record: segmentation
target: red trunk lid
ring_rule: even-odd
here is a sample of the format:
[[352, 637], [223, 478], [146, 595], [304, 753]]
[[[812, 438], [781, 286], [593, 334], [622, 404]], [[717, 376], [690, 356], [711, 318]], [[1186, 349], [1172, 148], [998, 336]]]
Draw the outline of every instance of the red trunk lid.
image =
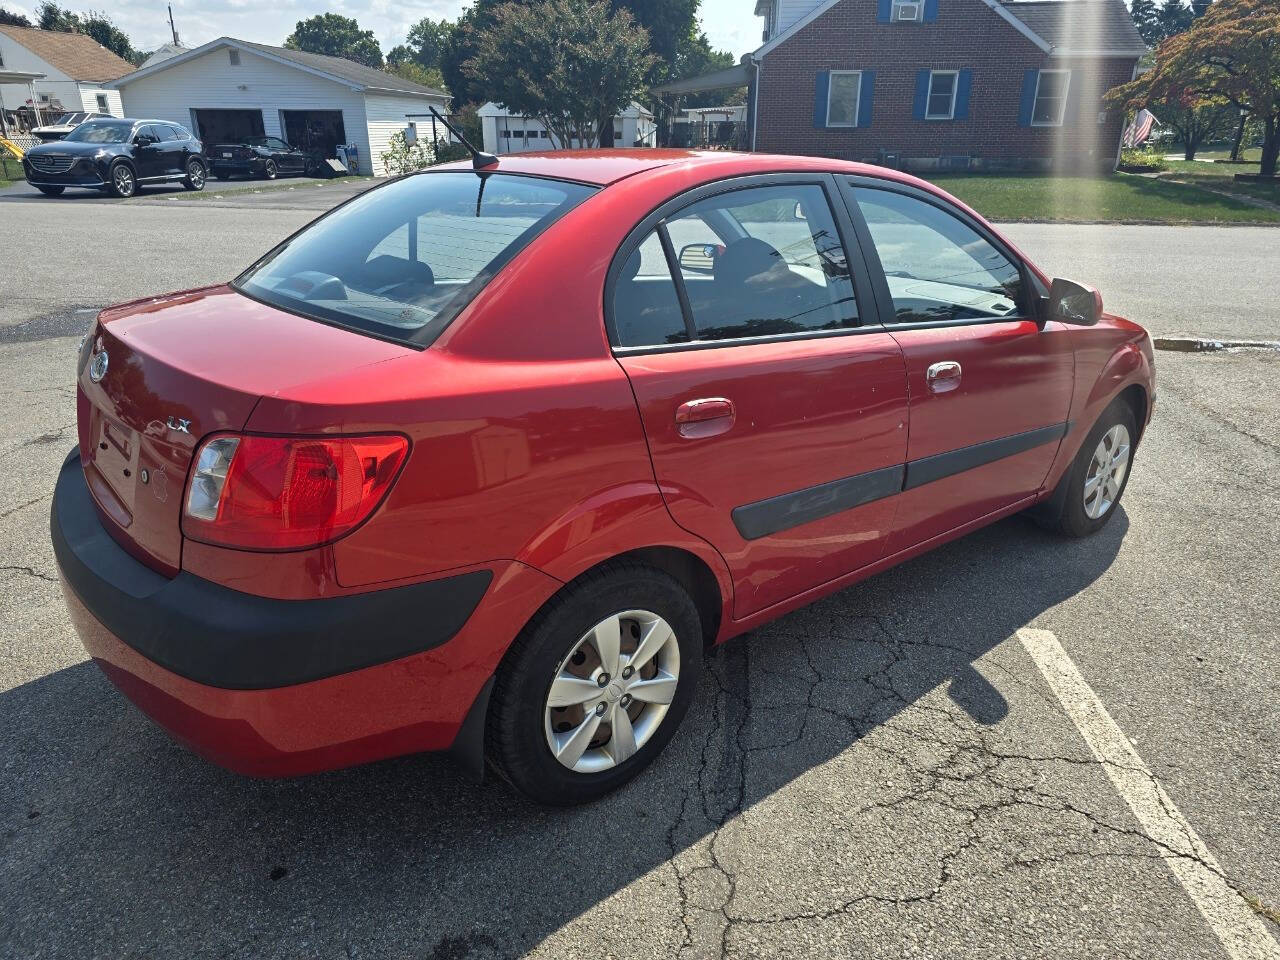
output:
[[221, 286], [111, 307], [101, 313], [86, 352], [106, 355], [106, 370], [95, 381], [101, 362], [88, 361], [79, 375], [78, 410], [79, 445], [88, 485], [115, 538], [138, 559], [167, 574], [174, 575], [181, 565], [181, 508], [189, 464], [201, 439], [212, 432], [242, 429], [259, 398], [295, 384], [310, 382], [406, 354], [407, 349], [276, 310]]

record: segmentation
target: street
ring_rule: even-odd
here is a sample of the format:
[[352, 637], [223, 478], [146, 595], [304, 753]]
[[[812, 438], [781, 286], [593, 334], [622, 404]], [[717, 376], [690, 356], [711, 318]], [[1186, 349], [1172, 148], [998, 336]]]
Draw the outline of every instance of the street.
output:
[[[298, 186], [221, 198], [62, 203], [0, 197], [7, 258], [0, 280], [0, 494], [0, 956], [391, 957], [1079, 957], [1280, 958], [1280, 576], [1280, 353], [1156, 354], [1159, 401], [1118, 516], [1094, 539], [1056, 540], [1022, 517], [1010, 518], [777, 621], [715, 651], [684, 728], [644, 776], [597, 804], [567, 811], [535, 808], [492, 779], [478, 787], [442, 757], [410, 757], [311, 778], [257, 782], [221, 771], [179, 747], [124, 699], [87, 658], [66, 616], [47, 533], [52, 479], [75, 438], [73, 369], [77, 339], [96, 310], [109, 303], [227, 279], [356, 186]], [[1280, 338], [1279, 231], [1267, 228], [1016, 225], [1006, 231], [1043, 268], [1098, 286], [1108, 307], [1163, 335]]]

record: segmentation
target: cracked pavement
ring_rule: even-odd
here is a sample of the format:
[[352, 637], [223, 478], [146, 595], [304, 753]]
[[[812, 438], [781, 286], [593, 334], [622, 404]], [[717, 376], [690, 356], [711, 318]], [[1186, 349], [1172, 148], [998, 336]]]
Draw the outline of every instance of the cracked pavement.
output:
[[[220, 771], [175, 745], [121, 697], [85, 657], [64, 613], [46, 530], [52, 479], [74, 437], [71, 374], [82, 306], [224, 278], [314, 214], [308, 210], [194, 206], [188, 216], [158, 205], [79, 205], [74, 223], [91, 237], [131, 228], [137, 243], [102, 248], [104, 262], [90, 271], [68, 245], [57, 291], [24, 272], [69, 224], [58, 205], [12, 204], [5, 215], [43, 216], [18, 230], [17, 272], [0, 279], [0, 410], [0, 881], [0, 957], [800, 957], [1227, 957], [1225, 951], [1165, 861], [1191, 848], [1161, 844], [1142, 829], [1015, 635], [1025, 625], [1053, 631], [1236, 889], [1272, 911], [1280, 904], [1280, 704], [1280, 510], [1280, 405], [1275, 392], [1280, 356], [1256, 352], [1157, 356], [1160, 402], [1119, 515], [1097, 538], [1065, 543], [1014, 517], [786, 617], [714, 652], [684, 729], [640, 780], [587, 809], [533, 808], [492, 781], [478, 788], [441, 757], [414, 757], [293, 781], [252, 781]], [[1033, 257], [1099, 283], [1112, 306], [1195, 295], [1145, 322], [1204, 335], [1280, 330], [1280, 298], [1242, 291], [1239, 314], [1219, 308], [1214, 291], [1175, 277], [1163, 291], [1114, 286], [1171, 242], [1199, 244], [1200, 230], [1020, 226], [1009, 231]], [[1061, 267], [1062, 251], [1111, 243], [1103, 277]], [[1232, 259], [1251, 232], [1224, 229], [1207, 255]], [[172, 262], [170, 229], [193, 239], [205, 256]], [[26, 299], [4, 299], [17, 282]]]

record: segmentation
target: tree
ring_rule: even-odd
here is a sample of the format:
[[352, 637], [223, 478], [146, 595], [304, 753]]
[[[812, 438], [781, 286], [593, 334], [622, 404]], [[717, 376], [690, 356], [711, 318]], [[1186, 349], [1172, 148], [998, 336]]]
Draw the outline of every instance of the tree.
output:
[[372, 31], [361, 29], [356, 20], [333, 13], [324, 13], [296, 23], [295, 30], [284, 42], [285, 48], [344, 58], [370, 67], [381, 68], [384, 63], [382, 51]]
[[1132, 0], [1130, 12], [1132, 18], [1139, 33], [1147, 44], [1154, 45], [1163, 39], [1158, 22], [1158, 10], [1155, 0]]
[[425, 67], [411, 59], [393, 62], [389, 54], [387, 72], [417, 84], [438, 89], [444, 89], [444, 80], [438, 67]]
[[428, 17], [422, 19], [410, 29], [405, 45], [415, 61], [425, 67], [438, 67], [440, 63], [441, 53], [454, 27], [452, 23], [444, 19], [437, 21]]
[[127, 35], [119, 29], [105, 12], [91, 11], [80, 17], [80, 30], [94, 39], [101, 45], [123, 59], [134, 62], [137, 54]]
[[74, 32], [78, 30], [80, 25], [78, 17], [68, 9], [61, 8], [55, 3], [46, 1], [38, 5], [35, 11], [39, 28], [46, 30], [60, 32]]
[[1191, 9], [1185, 5], [1184, 0], [1164, 0], [1157, 13], [1156, 21], [1160, 32], [1160, 39], [1176, 35], [1189, 29], [1195, 19]]
[[1172, 98], [1202, 106], [1229, 104], [1237, 110], [1245, 110], [1261, 123], [1263, 132], [1261, 171], [1264, 176], [1275, 176], [1280, 146], [1280, 0], [1216, 0], [1188, 31], [1165, 40], [1157, 49], [1152, 69], [1134, 80], [1108, 92], [1105, 99], [1109, 105], [1145, 106], [1151, 103], [1158, 118], [1158, 105]]
[[[705, 32], [696, 29], [682, 44], [669, 78], [673, 80], [697, 77], [734, 66], [737, 61], [731, 52], [712, 49]], [[688, 95], [681, 102], [686, 107], [714, 106], [727, 103], [744, 102], [738, 98], [745, 98], [745, 87], [731, 87]]]
[[[649, 33], [651, 49], [657, 56], [646, 79], [652, 85], [675, 76], [673, 68], [679, 59], [681, 50], [696, 33], [698, 0], [607, 0], [612, 11], [627, 10]], [[533, 0], [477, 0], [464, 12], [441, 43], [439, 63], [448, 89], [458, 102], [482, 103], [495, 97], [483, 81], [472, 79], [463, 66], [475, 56], [479, 39], [494, 28], [496, 10], [506, 2], [529, 3]]]
[[6, 25], [26, 27], [31, 27], [32, 23], [26, 16], [16, 13], [12, 13], [0, 6], [0, 25]]
[[532, 4], [508, 3], [494, 9], [495, 27], [478, 37], [476, 54], [463, 67], [473, 81], [482, 82], [492, 91], [493, 98], [517, 114], [538, 119], [564, 148], [577, 139], [583, 147], [598, 146], [601, 125], [625, 108], [642, 92], [655, 59], [648, 51], [648, 34], [626, 10], [612, 11], [607, 0], [543, 0]]

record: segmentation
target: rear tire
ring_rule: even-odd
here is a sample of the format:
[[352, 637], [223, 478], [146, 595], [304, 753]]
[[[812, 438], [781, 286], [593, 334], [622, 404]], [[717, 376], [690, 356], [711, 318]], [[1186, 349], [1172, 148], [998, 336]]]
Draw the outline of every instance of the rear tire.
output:
[[50, 197], [57, 197], [62, 195], [65, 189], [63, 186], [36, 185], [36, 188], [44, 195]]
[[1040, 517], [1042, 525], [1066, 537], [1081, 538], [1097, 533], [1110, 521], [1125, 490], [1132, 471], [1133, 456], [1138, 434], [1132, 410], [1122, 399], [1116, 399], [1103, 413], [1085, 440], [1050, 502], [1061, 502], [1061, 510], [1056, 516]]
[[[486, 725], [486, 752], [490, 765], [515, 788], [542, 804], [573, 805], [594, 801], [634, 778], [659, 754], [678, 727], [695, 695], [701, 663], [702, 633], [697, 607], [685, 589], [667, 573], [633, 561], [613, 561], [571, 583], [539, 611], [516, 639], [497, 672]], [[607, 625], [616, 623], [612, 656]]]

